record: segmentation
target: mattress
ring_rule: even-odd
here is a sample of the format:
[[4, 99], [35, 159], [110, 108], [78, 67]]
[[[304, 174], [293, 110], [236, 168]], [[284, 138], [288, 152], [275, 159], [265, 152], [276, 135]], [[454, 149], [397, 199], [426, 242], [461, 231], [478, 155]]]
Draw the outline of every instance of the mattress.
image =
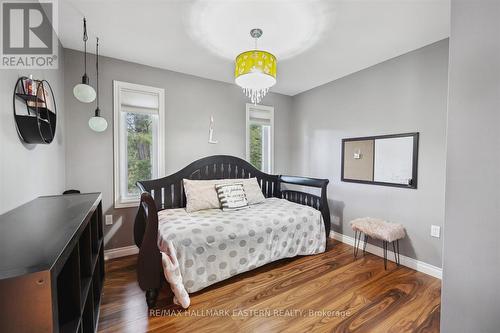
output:
[[223, 211], [219, 209], [211, 209], [188, 213], [184, 208], [163, 210], [158, 213], [159, 223], [158, 245], [161, 252], [164, 274], [174, 294], [174, 302], [186, 308], [190, 304], [189, 294], [235, 275], [283, 258], [301, 255], [311, 255], [324, 252], [326, 247], [325, 227], [320, 212], [313, 208], [277, 198], [268, 198], [262, 203], [253, 205], [248, 208], [234, 211]]

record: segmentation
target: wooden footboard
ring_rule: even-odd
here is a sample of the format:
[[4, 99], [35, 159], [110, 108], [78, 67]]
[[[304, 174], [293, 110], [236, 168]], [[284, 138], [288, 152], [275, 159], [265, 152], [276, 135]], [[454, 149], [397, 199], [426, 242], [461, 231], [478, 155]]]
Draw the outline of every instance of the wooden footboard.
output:
[[[161, 254], [157, 245], [158, 239], [158, 212], [154, 201], [148, 191], [141, 194], [141, 200], [138, 214], [135, 222], [135, 240], [139, 248], [139, 252], [137, 266], [137, 273], [138, 283], [141, 289], [146, 291], [146, 300], [149, 307], [154, 307], [156, 304], [156, 300], [163, 281], [163, 273], [161, 259]], [[136, 230], [140, 228], [143, 230]]]

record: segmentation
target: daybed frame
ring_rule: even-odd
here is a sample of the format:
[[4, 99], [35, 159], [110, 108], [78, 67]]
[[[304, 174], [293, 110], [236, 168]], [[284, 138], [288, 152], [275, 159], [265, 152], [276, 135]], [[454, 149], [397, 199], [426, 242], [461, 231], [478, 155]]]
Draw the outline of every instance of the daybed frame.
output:
[[[201, 180], [247, 178], [256, 177], [266, 198], [272, 197], [283, 198], [293, 202], [313, 207], [321, 212], [325, 226], [327, 239], [330, 231], [330, 215], [327, 200], [327, 189], [328, 179], [319, 179], [300, 177], [272, 175], [261, 172], [246, 161], [233, 156], [221, 155], [216, 155], [200, 159], [190, 164], [181, 170], [167, 177], [146, 181], [139, 181], [137, 184], [141, 190], [141, 201], [134, 225], [134, 238], [139, 250], [137, 269], [139, 287], [146, 292], [146, 300], [149, 307], [155, 307], [159, 289], [167, 282], [164, 278], [160, 252], [158, 246], [158, 211], [166, 209], [186, 207], [186, 201], [182, 182], [183, 178]], [[295, 190], [284, 190], [280, 188], [283, 183], [309, 187], [321, 188], [320, 196]]]

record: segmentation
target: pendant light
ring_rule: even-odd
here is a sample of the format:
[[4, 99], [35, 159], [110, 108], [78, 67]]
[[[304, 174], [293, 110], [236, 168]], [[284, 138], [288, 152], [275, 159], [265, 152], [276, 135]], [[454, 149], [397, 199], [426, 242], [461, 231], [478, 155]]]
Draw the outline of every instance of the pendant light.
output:
[[99, 101], [99, 38], [96, 38], [96, 91], [97, 89], [96, 98], [96, 102], [97, 106], [95, 112], [95, 116], [90, 118], [88, 123], [90, 128], [94, 131], [98, 132], [102, 132], [106, 130], [108, 125], [106, 119], [100, 116]]
[[261, 29], [251, 29], [250, 34], [255, 41], [255, 49], [253, 50], [244, 52], [237, 56], [235, 62], [235, 83], [242, 88], [247, 97], [255, 104], [259, 103], [267, 93], [270, 87], [274, 86], [276, 83], [276, 77], [277, 61], [275, 56], [268, 52], [257, 49], [257, 40], [262, 36], [263, 32]]
[[86, 47], [88, 38], [87, 31], [86, 22], [86, 18], [83, 18], [83, 25], [84, 31], [83, 35], [84, 47], [84, 74], [82, 78], [82, 82], [74, 87], [73, 92], [75, 97], [80, 101], [84, 103], [90, 103], [94, 101], [96, 97], [96, 93], [94, 89], [89, 85], [89, 79], [86, 72], [86, 64], [87, 52]]

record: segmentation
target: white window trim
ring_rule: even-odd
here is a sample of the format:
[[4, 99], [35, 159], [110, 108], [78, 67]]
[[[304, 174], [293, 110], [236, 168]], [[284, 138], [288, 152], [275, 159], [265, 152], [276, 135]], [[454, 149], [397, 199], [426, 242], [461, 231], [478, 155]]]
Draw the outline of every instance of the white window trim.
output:
[[157, 94], [159, 99], [158, 112], [158, 135], [159, 137], [157, 151], [158, 167], [158, 177], [165, 177], [165, 89], [113, 80], [113, 118], [114, 140], [113, 146], [114, 148], [114, 208], [138, 207], [140, 199], [126, 200], [122, 199], [120, 195], [120, 135], [122, 135], [120, 128], [120, 108], [121, 104], [120, 97], [120, 91], [126, 90], [134, 92]]
[[245, 123], [246, 127], [246, 160], [250, 162], [250, 145], [249, 147], [250, 139], [250, 135], [249, 126], [251, 122], [250, 119], [250, 109], [256, 109], [268, 112], [270, 113], [270, 120], [271, 128], [270, 132], [271, 148], [271, 174], [275, 173], [274, 172], [274, 114], [274, 107], [270, 106], [260, 105], [259, 104], [255, 105], [251, 103], [246, 103], [246, 119]]

